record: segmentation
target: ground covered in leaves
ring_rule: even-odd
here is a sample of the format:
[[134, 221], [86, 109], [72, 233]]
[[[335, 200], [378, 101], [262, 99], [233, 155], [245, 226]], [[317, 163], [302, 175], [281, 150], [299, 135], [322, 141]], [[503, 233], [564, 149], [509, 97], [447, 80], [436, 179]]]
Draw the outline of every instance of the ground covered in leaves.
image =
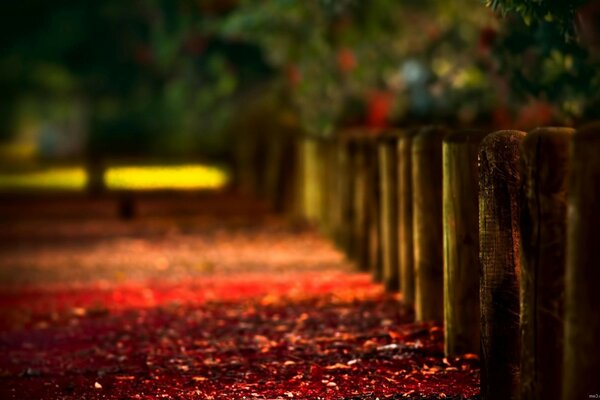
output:
[[116, 218], [118, 203], [113, 197], [94, 201], [86, 198], [0, 199], [0, 399], [405, 399], [478, 398], [479, 368], [475, 355], [448, 360], [442, 354], [443, 332], [436, 324], [412, 324], [412, 311], [402, 306], [400, 296], [383, 293], [382, 286], [371, 283], [370, 275], [355, 273], [339, 252], [310, 229], [271, 216], [262, 205], [223, 194], [144, 196], [135, 199], [135, 217], [129, 221]]

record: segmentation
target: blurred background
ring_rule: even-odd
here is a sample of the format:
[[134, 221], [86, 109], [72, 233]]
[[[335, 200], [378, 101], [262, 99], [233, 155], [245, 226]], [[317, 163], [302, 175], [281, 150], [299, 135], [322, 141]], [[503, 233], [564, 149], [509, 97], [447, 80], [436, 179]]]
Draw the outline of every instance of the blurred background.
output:
[[452, 126], [528, 129], [540, 125], [575, 125], [597, 117], [600, 95], [598, 1], [463, 0], [459, 1], [433, 0], [105, 0], [96, 2], [28, 0], [3, 4], [0, 48], [0, 191], [39, 189], [102, 191], [108, 189], [216, 188], [236, 181], [234, 163], [243, 146], [258, 146], [286, 135], [330, 137], [349, 127], [387, 127], [436, 122]]

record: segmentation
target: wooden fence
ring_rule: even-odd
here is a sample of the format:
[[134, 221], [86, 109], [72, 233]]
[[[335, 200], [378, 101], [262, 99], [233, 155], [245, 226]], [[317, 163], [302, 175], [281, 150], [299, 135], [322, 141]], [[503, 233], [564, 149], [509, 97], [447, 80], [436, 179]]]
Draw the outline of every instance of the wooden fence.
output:
[[[595, 230], [600, 224], [600, 123], [577, 130], [566, 128], [540, 128], [531, 132], [507, 131], [490, 132], [470, 130], [451, 131], [437, 126], [396, 130], [342, 132], [333, 140], [297, 138], [294, 157], [272, 157], [263, 163], [267, 168], [295, 173], [270, 172], [281, 186], [268, 193], [289, 192], [292, 186], [293, 215], [310, 221], [335, 242], [361, 270], [368, 271], [389, 290], [400, 290], [406, 303], [414, 306], [416, 319], [444, 322], [446, 352], [449, 357], [472, 352], [481, 355], [482, 399], [581, 399], [600, 394], [600, 291], [600, 237]], [[297, 160], [293, 168], [285, 164]]]

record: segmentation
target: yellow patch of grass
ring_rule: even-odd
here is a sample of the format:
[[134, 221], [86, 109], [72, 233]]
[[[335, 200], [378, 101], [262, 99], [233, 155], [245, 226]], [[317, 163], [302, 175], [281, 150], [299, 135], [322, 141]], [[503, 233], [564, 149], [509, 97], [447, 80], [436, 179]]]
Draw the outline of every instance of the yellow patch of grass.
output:
[[109, 167], [105, 174], [105, 181], [109, 190], [145, 190], [168, 189], [188, 190], [207, 189], [217, 189], [222, 187], [228, 182], [228, 174], [222, 169], [214, 166], [194, 165], [181, 165], [179, 166], [131, 166]]
[[55, 167], [37, 171], [21, 173], [10, 173], [0, 174], [0, 189], [5, 190], [44, 190], [77, 191], [81, 190], [85, 187], [87, 180], [87, 176], [85, 170], [80, 167]]

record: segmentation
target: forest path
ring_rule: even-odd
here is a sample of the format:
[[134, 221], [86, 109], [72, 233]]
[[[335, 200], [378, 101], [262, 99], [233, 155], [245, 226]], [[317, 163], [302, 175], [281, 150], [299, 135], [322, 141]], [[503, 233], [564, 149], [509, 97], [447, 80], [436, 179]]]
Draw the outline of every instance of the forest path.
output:
[[478, 360], [470, 356], [448, 360], [442, 354], [443, 333], [438, 325], [410, 323], [413, 313], [402, 305], [398, 296], [387, 294], [366, 274], [356, 273], [333, 246], [308, 227], [295, 225], [270, 213], [261, 203], [223, 193], [138, 195], [133, 203], [134, 219], [124, 220], [117, 218], [118, 202], [111, 198], [93, 200], [86, 197], [0, 198], [0, 398], [5, 399], [188, 399], [295, 399], [475, 398], [479, 392]]

